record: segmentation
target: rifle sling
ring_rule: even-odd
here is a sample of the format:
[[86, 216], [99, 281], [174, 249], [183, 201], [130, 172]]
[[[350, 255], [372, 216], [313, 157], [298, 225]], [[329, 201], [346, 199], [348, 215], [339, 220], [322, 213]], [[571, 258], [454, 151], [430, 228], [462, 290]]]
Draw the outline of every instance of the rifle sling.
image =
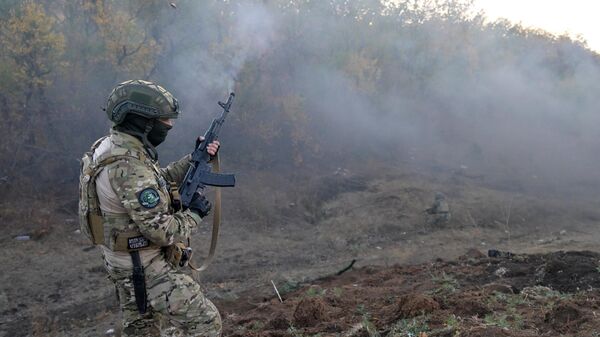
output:
[[[218, 240], [219, 230], [221, 219], [221, 191], [220, 187], [215, 187], [215, 197], [213, 211], [213, 226], [211, 238], [211, 242], [209, 252], [207, 258], [203, 262], [203, 263], [200, 267], [196, 268], [190, 260], [188, 264], [192, 270], [198, 272], [206, 270], [212, 261], [214, 257]], [[218, 153], [217, 153], [212, 160], [213, 172], [219, 173], [220, 169], [220, 161]], [[190, 246], [189, 239], [188, 237], [188, 246]]]

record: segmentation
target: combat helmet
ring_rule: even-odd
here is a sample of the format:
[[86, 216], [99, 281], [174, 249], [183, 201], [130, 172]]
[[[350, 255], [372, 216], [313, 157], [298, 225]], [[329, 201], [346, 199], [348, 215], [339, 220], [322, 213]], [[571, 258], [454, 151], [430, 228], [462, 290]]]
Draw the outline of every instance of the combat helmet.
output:
[[165, 138], [168, 131], [171, 127], [163, 123], [158, 122], [158, 119], [166, 119], [177, 118], [180, 113], [178, 101], [173, 96], [173, 95], [162, 87], [152, 82], [141, 80], [131, 80], [118, 84], [109, 95], [106, 110], [107, 116], [113, 123], [113, 129], [135, 136], [141, 140], [149, 155], [156, 160], [158, 156], [155, 146], [161, 143]]
[[164, 118], [177, 118], [180, 114], [178, 102], [173, 95], [162, 87], [152, 82], [141, 80], [131, 80], [118, 84], [112, 91], [109, 96], [106, 111], [108, 118], [116, 125], [122, 123], [128, 114], [136, 114], [149, 119]]

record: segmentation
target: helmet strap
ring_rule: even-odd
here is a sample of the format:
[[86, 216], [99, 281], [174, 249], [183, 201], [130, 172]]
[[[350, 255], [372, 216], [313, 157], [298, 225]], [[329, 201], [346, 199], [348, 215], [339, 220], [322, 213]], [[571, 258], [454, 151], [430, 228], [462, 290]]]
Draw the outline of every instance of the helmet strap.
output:
[[[121, 124], [113, 126], [115, 130], [123, 132], [133, 136], [139, 139], [143, 144], [145, 149], [148, 154], [153, 160], [157, 160], [158, 154], [155, 148], [152, 144], [148, 139], [149, 134], [155, 126], [155, 119], [146, 119], [145, 124], [139, 124], [131, 123], [126, 126]], [[144, 131], [141, 132], [142, 127]]]
[[158, 156], [158, 154], [155, 147], [150, 143], [147, 137], [150, 132], [153, 128], [155, 123], [155, 119], [150, 119], [146, 124], [144, 132], [142, 136], [142, 141], [148, 153], [153, 160], [157, 160]]

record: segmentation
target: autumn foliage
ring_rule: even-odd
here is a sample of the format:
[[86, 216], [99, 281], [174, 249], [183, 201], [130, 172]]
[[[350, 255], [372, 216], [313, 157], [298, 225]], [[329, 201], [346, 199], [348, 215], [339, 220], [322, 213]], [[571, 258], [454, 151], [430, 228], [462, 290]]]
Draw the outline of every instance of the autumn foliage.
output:
[[[468, 102], [448, 104], [457, 100], [447, 88], [467, 88], [486, 80], [480, 75], [493, 68], [514, 68], [528, 71], [524, 65], [535, 52], [536, 65], [552, 76], [546, 79], [549, 93], [559, 92], [566, 101], [591, 99], [580, 81], [574, 54], [596, 66], [598, 56], [586, 49], [585, 42], [552, 35], [505, 22], [486, 22], [484, 14], [475, 12], [469, 1], [451, 0], [429, 1], [337, 1], [282, 0], [247, 2], [245, 11], [229, 0], [183, 1], [133, 0], [125, 1], [93, 0], [58, 1], [26, 0], [0, 4], [0, 95], [1, 111], [0, 176], [7, 191], [61, 190], [74, 187], [80, 154], [109, 127], [101, 108], [112, 85], [133, 78], [156, 80], [178, 96], [188, 117], [197, 114], [205, 117], [178, 127], [177, 143], [193, 144], [193, 134], [204, 128], [216, 107], [215, 102], [233, 88], [239, 93], [234, 116], [225, 130], [231, 165], [269, 170], [275, 166], [295, 168], [324, 161], [365, 160], [371, 155], [386, 159], [411, 157], [411, 151], [419, 151], [413, 133], [428, 139], [423, 143], [455, 143], [466, 149], [461, 155], [468, 160], [479, 160], [495, 148], [476, 137], [464, 136], [459, 106], [499, 112], [498, 101], [484, 108]], [[250, 26], [238, 26], [254, 5], [274, 21], [269, 26], [261, 15]], [[368, 120], [383, 121], [383, 128], [374, 136]], [[165, 145], [165, 152], [184, 153], [172, 143]], [[406, 131], [390, 121], [400, 121], [402, 126], [416, 125], [419, 129]], [[374, 139], [370, 142], [352, 143], [356, 139]], [[397, 132], [407, 138], [392, 138]]]

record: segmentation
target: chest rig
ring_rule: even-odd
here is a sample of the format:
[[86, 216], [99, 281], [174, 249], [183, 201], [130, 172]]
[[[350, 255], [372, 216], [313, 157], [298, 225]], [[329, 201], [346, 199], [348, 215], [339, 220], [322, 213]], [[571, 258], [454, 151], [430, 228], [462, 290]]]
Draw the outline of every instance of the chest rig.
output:
[[103, 137], [94, 143], [90, 151], [85, 153], [82, 159], [82, 163], [79, 188], [79, 219], [81, 232], [95, 245], [103, 245], [113, 251], [129, 252], [151, 248], [160, 248], [141, 234], [137, 226], [127, 214], [121, 214], [105, 212], [101, 210], [96, 188], [96, 179], [101, 172], [108, 167], [120, 161], [135, 160], [141, 161], [154, 172], [161, 188], [169, 196], [169, 188], [157, 164], [147, 155], [143, 149], [133, 149], [125, 147], [115, 147], [111, 146], [109, 150], [94, 159], [94, 153], [107, 137]]

